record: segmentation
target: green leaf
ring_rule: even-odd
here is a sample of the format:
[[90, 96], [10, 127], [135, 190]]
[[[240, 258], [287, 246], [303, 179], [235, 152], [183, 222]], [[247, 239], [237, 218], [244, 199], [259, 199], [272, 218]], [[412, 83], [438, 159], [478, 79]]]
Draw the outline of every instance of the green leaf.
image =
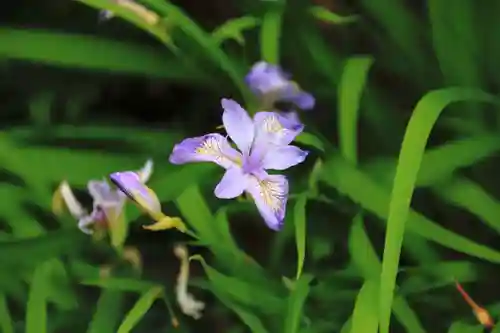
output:
[[[101, 10], [109, 10], [119, 17], [120, 17], [136, 26], [142, 30], [147, 32], [162, 42], [171, 49], [174, 50], [175, 46], [172, 41], [169, 31], [171, 27], [167, 26], [163, 20], [155, 12], [151, 11], [147, 14], [148, 18], [146, 18], [142, 15], [127, 7], [122, 5], [118, 2], [103, 0], [80, 0], [80, 2], [94, 8]], [[154, 17], [155, 22], [149, 21]], [[144, 7], [142, 8], [146, 9], [148, 8]]]
[[[337, 154], [333, 152], [325, 163], [321, 177], [321, 180], [341, 193], [347, 196], [356, 203], [377, 216], [381, 219], [386, 219], [388, 215], [388, 206], [390, 198], [390, 191], [376, 182], [366, 174], [354, 167]], [[462, 236], [452, 232], [435, 223], [416, 211], [410, 210], [406, 226], [408, 231], [413, 234], [462, 253], [494, 262], [500, 262], [500, 252], [491, 249], [485, 246], [476, 243]], [[414, 258], [418, 258], [422, 255], [417, 250]], [[406, 237], [405, 242], [410, 241], [411, 238]], [[408, 246], [408, 250], [411, 250], [412, 246]]]
[[[89, 36], [37, 30], [6, 28], [0, 28], [0, 57], [19, 60], [39, 62], [58, 67], [70, 67], [101, 71], [147, 76], [177, 80], [199, 80], [199, 75], [182, 66], [180, 62], [147, 46], [137, 45]], [[124, 53], [128, 57], [123, 57]]]
[[36, 264], [61, 255], [73, 254], [79, 251], [86, 238], [77, 228], [72, 230], [65, 230], [50, 232], [43, 236], [4, 242], [0, 242], [0, 263], [4, 265], [13, 264], [11, 265], [26, 264], [24, 265]]
[[338, 118], [339, 116], [338, 128], [340, 140], [340, 150], [345, 158], [352, 163], [357, 163], [357, 133], [358, 113], [362, 92], [367, 80], [368, 72], [373, 62], [372, 57], [353, 57], [348, 59], [344, 67], [338, 89], [339, 102], [338, 103]]
[[454, 322], [450, 327], [448, 331], [448, 333], [480, 333], [484, 332], [484, 327], [480, 325], [472, 325], [461, 322]]
[[[353, 262], [355, 266], [361, 273], [367, 281], [378, 283], [380, 276], [381, 264], [379, 259], [364, 228], [361, 214], [358, 214], [354, 219], [349, 238], [349, 251]], [[416, 314], [411, 308], [405, 298], [398, 294], [394, 300], [393, 309], [396, 319], [410, 332], [426, 333], [425, 332]], [[377, 326], [378, 324], [378, 313], [377, 311]], [[363, 251], [358, 250], [363, 248]]]
[[366, 280], [361, 289], [357, 297], [352, 317], [350, 332], [353, 333], [361, 332], [366, 333], [378, 333], [378, 309], [376, 301], [378, 294], [378, 284], [376, 280]]
[[405, 226], [410, 210], [410, 205], [418, 174], [427, 141], [433, 127], [444, 108], [453, 102], [475, 100], [490, 102], [497, 102], [494, 97], [481, 91], [462, 88], [450, 88], [430, 92], [421, 99], [415, 108], [409, 123], [403, 140], [393, 185], [389, 207], [389, 212], [387, 220], [386, 240], [385, 242], [380, 283], [380, 315], [381, 333], [389, 333], [390, 317], [401, 249], [405, 230]]
[[142, 295], [131, 310], [127, 314], [124, 320], [117, 330], [117, 333], [128, 333], [132, 331], [132, 330], [147, 312], [151, 307], [156, 299], [161, 298], [163, 294], [163, 288], [159, 287], [154, 287]]
[[260, 20], [258, 18], [250, 16], [246, 16], [238, 18], [232, 19], [227, 21], [217, 28], [212, 32], [212, 37], [218, 44], [222, 44], [226, 40], [234, 39], [238, 44], [243, 45], [245, 44], [245, 40], [243, 34], [244, 30], [250, 30], [256, 27], [260, 24]]
[[[453, 141], [445, 144], [425, 151], [419, 171], [416, 186], [421, 187], [433, 186], [437, 183], [442, 183], [444, 179], [450, 179], [455, 171], [472, 165], [485, 159], [500, 150], [500, 138], [496, 135], [487, 134], [485, 135], [478, 135]], [[396, 160], [391, 161], [385, 159], [370, 163], [366, 168], [370, 174], [375, 175], [389, 185], [392, 185], [395, 173], [396, 165]]]
[[291, 292], [288, 300], [288, 304], [287, 313], [284, 324], [284, 333], [296, 333], [300, 331], [300, 324], [303, 317], [303, 310], [305, 302], [310, 290], [310, 284], [313, 279], [313, 276], [308, 274], [304, 274], [294, 283], [293, 288]]
[[321, 6], [313, 6], [309, 9], [309, 13], [315, 18], [323, 22], [338, 25], [352, 23], [358, 20], [360, 16], [356, 15], [342, 16], [330, 11], [326, 8]]
[[195, 255], [190, 258], [190, 260], [196, 260], [200, 261], [210, 281], [219, 292], [224, 293], [224, 296], [233, 301], [239, 304], [256, 308], [267, 313], [276, 315], [282, 311], [284, 307], [284, 301], [273, 293], [271, 288], [264, 289], [261, 285], [251, 284], [240, 279], [222, 274], [207, 264], [201, 256]]
[[99, 298], [94, 315], [88, 329], [87, 333], [115, 333], [121, 316], [122, 308], [124, 297], [123, 293], [120, 291], [108, 289], [103, 289]]
[[159, 2], [152, 0], [142, 0], [144, 4], [149, 5], [163, 16], [168, 17], [174, 21], [177, 27], [190, 37], [204, 49], [207, 57], [222, 70], [226, 72], [229, 77], [241, 93], [247, 105], [251, 105], [254, 100], [253, 96], [249, 91], [243, 81], [243, 69], [238, 67], [234, 60], [229, 57], [219, 46], [209, 33], [207, 32], [185, 13], [180, 8], [169, 2]]
[[310, 133], [304, 132], [303, 132], [297, 136], [294, 141], [296, 142], [304, 145], [313, 147], [322, 152], [326, 151], [325, 150], [325, 146], [322, 140], [316, 136]]
[[217, 289], [212, 287], [213, 292], [224, 305], [238, 316], [244, 324], [248, 326], [252, 333], [268, 333], [267, 329], [264, 326], [261, 320], [255, 315], [250, 311], [230, 300], [224, 295], [224, 293]]
[[28, 299], [26, 313], [26, 333], [47, 333], [47, 294], [46, 292], [48, 280], [46, 271], [47, 267], [45, 263], [42, 263], [36, 267], [31, 283], [29, 297]]
[[447, 201], [460, 207], [470, 212], [480, 218], [486, 225], [500, 233], [500, 221], [498, 217], [500, 213], [500, 202], [488, 193], [478, 184], [466, 178], [459, 177], [432, 187], [433, 192], [437, 193], [441, 197]]
[[0, 295], [0, 328], [3, 333], [14, 333], [14, 324], [7, 305], [7, 300], [5, 295]]
[[270, 5], [267, 10], [262, 19], [260, 34], [261, 59], [271, 64], [279, 65], [280, 61], [280, 47], [282, 18], [285, 4], [280, 3]]
[[296, 279], [298, 280], [300, 278], [303, 269], [306, 251], [306, 213], [307, 195], [303, 193], [297, 200], [294, 207], [294, 216], [295, 234], [297, 250], [297, 266]]

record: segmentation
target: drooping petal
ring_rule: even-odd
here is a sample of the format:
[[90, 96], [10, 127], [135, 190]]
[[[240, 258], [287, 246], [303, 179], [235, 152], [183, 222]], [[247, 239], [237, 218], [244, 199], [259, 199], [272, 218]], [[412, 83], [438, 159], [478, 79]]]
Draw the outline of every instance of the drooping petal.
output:
[[122, 193], [112, 188], [109, 183], [105, 180], [100, 181], [92, 180], [88, 182], [87, 187], [89, 193], [95, 202], [101, 204], [105, 203], [120, 204], [124, 198]]
[[293, 103], [298, 107], [303, 110], [309, 110], [314, 108], [315, 104], [315, 98], [309, 93], [302, 91], [300, 91], [287, 98], [284, 98], [284, 100], [288, 100]]
[[223, 199], [231, 199], [241, 195], [247, 186], [247, 178], [244, 174], [242, 169], [238, 167], [234, 167], [227, 170], [219, 183], [216, 187], [214, 192], [216, 197]]
[[258, 210], [269, 228], [277, 231], [281, 229], [285, 215], [288, 196], [288, 182], [285, 176], [281, 175], [270, 175], [263, 179], [259, 179], [256, 177], [250, 177], [247, 190], [254, 200]]
[[174, 146], [173, 150], [169, 158], [169, 161], [174, 164], [183, 164], [193, 162], [213, 162], [227, 169], [237, 164], [241, 163], [241, 154], [233, 148], [230, 145], [226, 138], [218, 133], [214, 133], [198, 137], [190, 138], [186, 139]]
[[87, 216], [85, 216], [79, 219], [78, 224], [78, 228], [83, 232], [90, 235], [90, 234], [94, 234], [93, 233], [92, 225], [94, 224], [94, 222], [93, 218], [89, 215]]
[[[114, 173], [109, 176], [110, 180], [126, 195], [133, 201], [139, 204], [143, 203], [144, 205], [153, 209], [158, 210], [159, 204], [155, 194], [153, 198], [151, 195], [151, 190], [145, 185], [140, 181], [138, 174], [134, 172], [129, 171], [127, 172], [118, 172]], [[141, 199], [141, 203], [137, 202]]]
[[297, 117], [288, 116], [284, 116], [275, 112], [257, 112], [254, 117], [254, 121], [256, 129], [256, 137], [254, 145], [259, 145], [271, 143], [277, 145], [286, 145], [293, 141], [297, 135], [301, 133], [304, 128], [304, 125], [298, 121]]
[[148, 159], [143, 167], [143, 168], [138, 171], [139, 178], [142, 183], [146, 183], [150, 178], [152, 174], [153, 170], [153, 165], [154, 167], [153, 161], [152, 159]]
[[277, 146], [268, 150], [265, 156], [262, 161], [262, 166], [264, 169], [279, 170], [284, 170], [303, 162], [309, 153], [295, 146], [287, 146]]
[[76, 218], [80, 218], [87, 215], [88, 213], [82, 206], [75, 196], [71, 189], [69, 185], [65, 180], [60, 185], [59, 190], [62, 197], [68, 209], [72, 216]]
[[290, 78], [289, 74], [284, 72], [280, 67], [267, 63], [263, 61], [260, 61], [253, 66], [245, 78], [245, 82], [254, 93], [260, 96], [274, 92], [283, 89], [287, 85]]
[[242, 153], [248, 152], [252, 144], [254, 137], [254, 125], [253, 121], [246, 111], [236, 102], [230, 99], [222, 99], [221, 104], [224, 110], [222, 118], [225, 129], [228, 135], [237, 146]]

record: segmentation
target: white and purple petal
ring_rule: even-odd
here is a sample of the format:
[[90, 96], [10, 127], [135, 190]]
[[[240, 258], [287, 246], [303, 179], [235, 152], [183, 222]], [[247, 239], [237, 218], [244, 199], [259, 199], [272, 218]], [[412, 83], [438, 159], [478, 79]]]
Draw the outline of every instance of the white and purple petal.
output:
[[241, 163], [241, 154], [233, 148], [230, 145], [225, 137], [217, 133], [213, 133], [198, 137], [190, 138], [186, 139], [175, 145], [169, 159], [170, 162], [174, 164], [182, 164], [194, 162], [213, 162], [227, 169], [237, 164]]
[[303, 162], [309, 153], [295, 146], [288, 145], [286, 146], [276, 146], [267, 150], [267, 152], [262, 161], [262, 166], [264, 169], [279, 170], [284, 170]]
[[239, 196], [243, 193], [247, 186], [248, 179], [248, 175], [244, 174], [243, 170], [238, 167], [234, 167], [227, 170], [219, 183], [216, 187], [214, 192], [215, 196], [221, 199], [231, 199]]
[[224, 110], [222, 117], [224, 127], [228, 135], [242, 153], [248, 152], [254, 140], [254, 124], [252, 119], [248, 114], [246, 110], [241, 107], [238, 103], [230, 99], [222, 99], [221, 104]]
[[88, 181], [87, 188], [89, 193], [93, 199], [93, 201], [99, 204], [108, 203], [115, 204], [119, 204], [124, 200], [124, 195], [119, 191], [117, 191], [110, 186], [106, 180], [99, 181], [95, 180]]
[[270, 175], [263, 179], [260, 179], [256, 177], [249, 177], [247, 191], [253, 198], [257, 208], [269, 228], [279, 231], [282, 227], [286, 212], [286, 206], [288, 198], [288, 182], [285, 176], [281, 175]]
[[284, 115], [274, 112], [257, 112], [254, 117], [254, 121], [256, 129], [256, 137], [254, 145], [263, 145], [267, 144], [286, 145], [292, 142], [295, 138], [298, 135], [303, 131], [304, 126], [298, 119], [298, 117], [291, 115]]

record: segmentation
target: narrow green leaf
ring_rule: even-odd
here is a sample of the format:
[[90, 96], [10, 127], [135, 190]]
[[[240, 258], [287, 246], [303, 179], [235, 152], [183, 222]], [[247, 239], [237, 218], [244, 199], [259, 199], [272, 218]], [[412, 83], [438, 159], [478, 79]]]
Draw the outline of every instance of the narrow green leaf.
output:
[[304, 274], [294, 283], [293, 288], [290, 294], [288, 301], [287, 315], [286, 316], [284, 326], [284, 333], [298, 333], [300, 330], [300, 323], [303, 318], [304, 306], [305, 302], [310, 290], [310, 284], [314, 276], [308, 274]]
[[[379, 259], [364, 228], [361, 214], [358, 214], [354, 219], [349, 238], [349, 251], [353, 262], [355, 266], [365, 278], [366, 283], [369, 281], [379, 283], [381, 264]], [[406, 328], [408, 332], [425, 333], [425, 331], [417, 316], [408, 303], [399, 293], [395, 298], [393, 307], [393, 311], [398, 321]], [[378, 311], [377, 312], [377, 326], [378, 324]], [[359, 251], [359, 249], [364, 249], [364, 251]], [[376, 303], [377, 298], [373, 299]], [[378, 309], [378, 305], [375, 306]]]
[[87, 331], [89, 333], [115, 333], [121, 316], [124, 297], [123, 293], [120, 291], [108, 289], [103, 289], [99, 298], [94, 315]]
[[[172, 79], [173, 80], [199, 80], [199, 75], [182, 66], [180, 62], [147, 46], [142, 46], [78, 34], [70, 34], [40, 30], [17, 29], [11, 28], [0, 28], [0, 56], [11, 59], [39, 62], [58, 67], [71, 67], [89, 70], [105, 71]], [[123, 58], [124, 53], [128, 56]]]
[[306, 213], [307, 195], [303, 193], [297, 200], [294, 207], [294, 216], [295, 234], [298, 258], [297, 259], [297, 267], [296, 277], [297, 281], [300, 277], [303, 269], [306, 251]]
[[367, 80], [368, 72], [373, 62], [372, 57], [353, 57], [348, 59], [344, 67], [338, 89], [339, 102], [338, 103], [338, 118], [339, 116], [338, 128], [340, 140], [340, 150], [345, 158], [352, 163], [357, 163], [357, 132], [358, 114], [362, 92]]
[[488, 102], [497, 102], [494, 97], [481, 91], [462, 88], [450, 88], [430, 92], [421, 99], [415, 108], [407, 128], [403, 141], [397, 167], [389, 206], [389, 210], [380, 284], [380, 323], [381, 333], [389, 333], [390, 317], [401, 249], [405, 230], [405, 226], [410, 210], [410, 205], [418, 174], [427, 141], [431, 131], [439, 116], [445, 107], [454, 102], [476, 100]]
[[234, 302], [229, 300], [224, 294], [224, 293], [220, 291], [216, 288], [211, 288], [214, 293], [223, 304], [237, 315], [246, 326], [250, 329], [252, 333], [268, 333], [267, 329], [264, 326], [261, 320], [255, 314]]
[[[455, 171], [472, 165], [485, 159], [500, 150], [500, 138], [496, 135], [486, 134], [484, 135], [477, 135], [453, 141], [425, 151], [419, 171], [416, 185], [419, 187], [424, 187], [436, 185], [436, 183], [442, 183], [444, 179], [450, 179]], [[366, 168], [371, 174], [377, 176], [387, 184], [392, 185], [395, 173], [396, 165], [396, 161], [391, 161], [384, 159], [368, 165]]]
[[83, 243], [86, 239], [78, 229], [72, 230], [65, 230], [50, 232], [45, 235], [37, 237], [4, 242], [0, 242], [0, 261], [3, 265], [10, 264], [35, 264], [65, 254], [71, 254], [79, 251]]
[[222, 44], [227, 40], [233, 39], [241, 45], [245, 45], [245, 39], [243, 35], [243, 31], [250, 30], [256, 27], [260, 24], [260, 20], [258, 18], [250, 16], [245, 16], [226, 21], [212, 32], [212, 37], [218, 44]]
[[363, 285], [358, 294], [353, 312], [350, 333], [356, 333], [360, 332], [367, 333], [378, 333], [378, 309], [376, 300], [378, 293], [378, 285], [377, 281], [367, 280]]
[[9, 309], [8, 309], [6, 296], [2, 294], [1, 296], [0, 294], [0, 330], [4, 333], [14, 333], [14, 325], [12, 317], [11, 317]]
[[269, 6], [269, 8], [264, 15], [261, 26], [260, 35], [261, 59], [269, 63], [276, 65], [280, 63], [280, 49], [282, 17], [285, 5], [281, 3], [275, 5], [273, 4]]
[[444, 199], [451, 203], [463, 208], [480, 218], [486, 225], [500, 233], [500, 221], [498, 217], [500, 213], [500, 202], [488, 193], [478, 184], [468, 179], [462, 177], [458, 178], [457, 177], [449, 181], [432, 187], [433, 192], [437, 193]]
[[159, 287], [154, 287], [142, 295], [131, 310], [127, 314], [124, 320], [118, 328], [117, 333], [128, 333], [132, 331], [132, 330], [147, 312], [151, 307], [156, 299], [160, 298], [163, 294], [163, 288]]
[[326, 8], [321, 6], [312, 6], [309, 10], [310, 14], [317, 19], [323, 22], [338, 25], [351, 23], [356, 22], [360, 17], [357, 15], [342, 16], [330, 11]]
[[201, 262], [210, 281], [219, 292], [223, 292], [227, 298], [240, 304], [257, 308], [267, 313], [275, 315], [284, 309], [284, 301], [273, 293], [271, 288], [262, 289], [262, 286], [248, 283], [238, 278], [222, 274], [207, 264], [201, 256], [195, 255], [197, 256], [192, 256], [190, 260], [197, 260]]
[[47, 295], [46, 290], [48, 281], [46, 271], [47, 268], [45, 263], [42, 263], [36, 267], [31, 283], [29, 297], [28, 299], [26, 313], [26, 333], [47, 333]]
[[[335, 152], [331, 152], [329, 159], [325, 163], [321, 177], [324, 182], [350, 198], [359, 205], [373, 213], [381, 219], [385, 220], [388, 215], [388, 208], [390, 197], [390, 190], [382, 186], [367, 175], [354, 167]], [[406, 226], [409, 232], [446, 247], [462, 253], [494, 262], [500, 262], [500, 252], [494, 250], [481, 244], [478, 244], [462, 236], [448, 230], [414, 210], [410, 210]], [[417, 260], [422, 256], [418, 250], [414, 255]], [[405, 237], [405, 243], [410, 241], [410, 237]], [[413, 245], [407, 247], [408, 252], [412, 250]], [[364, 191], [358, 191], [361, 187]]]
[[480, 333], [484, 332], [484, 327], [480, 325], [472, 325], [461, 322], [454, 322], [450, 327], [448, 331], [448, 333]]
[[303, 132], [296, 137], [294, 141], [296, 142], [304, 145], [313, 147], [322, 152], [326, 151], [325, 150], [325, 145], [321, 139], [311, 133]]

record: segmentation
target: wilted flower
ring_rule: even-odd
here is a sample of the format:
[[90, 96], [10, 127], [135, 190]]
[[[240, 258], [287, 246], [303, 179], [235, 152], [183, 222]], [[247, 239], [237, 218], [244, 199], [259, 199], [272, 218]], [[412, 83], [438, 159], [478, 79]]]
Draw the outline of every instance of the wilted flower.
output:
[[114, 173], [109, 176], [110, 180], [117, 186], [120, 191], [136, 204], [152, 218], [157, 222], [150, 226], [144, 226], [145, 229], [154, 230], [161, 230], [175, 228], [185, 233], [186, 227], [180, 218], [167, 216], [162, 212], [160, 202], [155, 192], [145, 185], [141, 179], [140, 174], [129, 171], [127, 172], [118, 172]]
[[288, 181], [284, 175], [269, 175], [265, 170], [284, 170], [304, 161], [308, 153], [297, 147], [288, 144], [303, 130], [303, 125], [294, 122], [274, 112], [258, 112], [253, 119], [246, 112], [237, 102], [224, 98], [221, 103], [224, 110], [222, 118], [227, 134], [236, 145], [240, 151], [235, 150], [223, 135], [216, 133], [208, 134], [200, 137], [188, 138], [175, 146], [170, 157], [170, 162], [174, 164], [182, 164], [192, 162], [214, 162], [227, 170], [224, 176], [215, 189], [215, 194], [218, 198], [225, 199], [235, 198], [245, 192], [253, 198], [260, 213], [269, 227], [274, 230], [280, 230], [284, 219], [288, 194]]
[[174, 249], [174, 254], [179, 258], [180, 262], [180, 269], [179, 274], [177, 280], [176, 289], [176, 293], [177, 301], [183, 313], [194, 318], [194, 319], [198, 319], [202, 317], [201, 311], [205, 308], [205, 304], [203, 302], [196, 300], [192, 294], [188, 293], [187, 288], [188, 283], [189, 279], [189, 262], [188, 253], [186, 247], [181, 245], [177, 245]]
[[[59, 188], [59, 192], [72, 216], [78, 219], [78, 227], [84, 232], [91, 235], [95, 226], [100, 227], [107, 228], [109, 225], [117, 220], [122, 212], [126, 200], [126, 196], [122, 192], [111, 187], [109, 183], [105, 180], [100, 181], [92, 180], [88, 182], [87, 188], [93, 200], [93, 209], [90, 214], [83, 208], [74, 195], [69, 185], [66, 181], [62, 182]], [[136, 173], [141, 182], [145, 182], [149, 179], [152, 172], [153, 162], [149, 159], [142, 169]]]
[[291, 81], [291, 75], [285, 72], [278, 66], [261, 61], [255, 64], [245, 78], [246, 83], [252, 91], [262, 102], [262, 107], [266, 109], [273, 108], [274, 104], [279, 101], [292, 103], [299, 108], [303, 110], [308, 110], [313, 108], [315, 104], [315, 98], [310, 94], [301, 90], [297, 83]]

